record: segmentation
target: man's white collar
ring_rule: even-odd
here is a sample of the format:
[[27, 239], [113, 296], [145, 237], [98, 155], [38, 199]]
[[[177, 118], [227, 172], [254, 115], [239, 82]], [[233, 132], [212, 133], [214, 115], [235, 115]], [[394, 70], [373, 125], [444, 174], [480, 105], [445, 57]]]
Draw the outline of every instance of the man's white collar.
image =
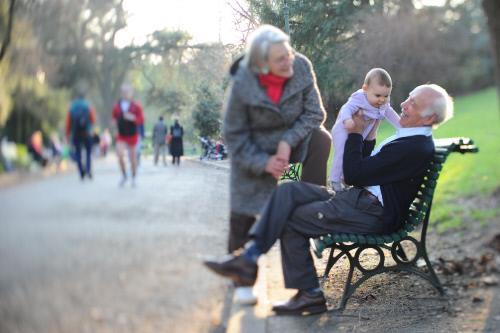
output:
[[418, 127], [398, 128], [396, 131], [396, 137], [398, 138], [411, 136], [420, 135], [431, 136], [432, 134], [432, 127], [426, 126], [424, 127]]
[[387, 138], [383, 141], [372, 151], [371, 156], [375, 155], [376, 154], [388, 143], [400, 138], [405, 137], [420, 135], [431, 136], [432, 134], [432, 127], [424, 126], [426, 127], [417, 127], [399, 128], [396, 130], [396, 134]]

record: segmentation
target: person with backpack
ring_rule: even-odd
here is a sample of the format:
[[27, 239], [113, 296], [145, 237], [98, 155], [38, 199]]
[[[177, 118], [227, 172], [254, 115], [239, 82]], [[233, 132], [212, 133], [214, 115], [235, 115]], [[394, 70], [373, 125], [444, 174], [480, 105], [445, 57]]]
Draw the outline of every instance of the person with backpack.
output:
[[178, 119], [174, 119], [174, 124], [170, 128], [171, 139], [170, 146], [170, 153], [172, 156], [172, 164], [175, 165], [175, 164], [180, 165], [180, 156], [183, 156], [183, 127], [179, 123]]
[[[66, 124], [66, 139], [73, 147], [74, 151], [74, 155], [78, 168], [80, 177], [82, 180], [87, 176], [90, 180], [93, 177], [91, 169], [92, 147], [92, 129], [95, 122], [95, 114], [93, 109], [85, 99], [83, 93], [78, 93], [77, 97], [72, 101], [67, 115]], [[82, 162], [82, 149], [85, 149], [85, 168]]]
[[121, 97], [114, 105], [112, 113], [112, 118], [116, 125], [117, 130], [116, 147], [122, 178], [119, 184], [121, 186], [125, 185], [127, 178], [124, 155], [127, 153], [130, 161], [132, 186], [135, 187], [137, 164], [137, 146], [139, 138], [139, 128], [144, 122], [144, 115], [142, 107], [140, 104], [132, 99], [133, 95], [133, 88], [127, 84], [121, 86]]

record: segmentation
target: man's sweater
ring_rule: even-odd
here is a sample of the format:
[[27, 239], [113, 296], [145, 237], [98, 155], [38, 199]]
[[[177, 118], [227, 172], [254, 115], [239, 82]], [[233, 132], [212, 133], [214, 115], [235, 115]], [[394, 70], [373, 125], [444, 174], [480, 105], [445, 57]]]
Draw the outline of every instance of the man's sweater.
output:
[[418, 190], [423, 178], [424, 173], [434, 152], [434, 145], [432, 136], [418, 135], [400, 138], [386, 144], [375, 156], [369, 156], [375, 145], [375, 141], [363, 141], [361, 134], [349, 134], [344, 151], [344, 180], [348, 184], [360, 187], [380, 185], [384, 204], [383, 225], [383, 233], [393, 232], [400, 228], [407, 216], [408, 209]]

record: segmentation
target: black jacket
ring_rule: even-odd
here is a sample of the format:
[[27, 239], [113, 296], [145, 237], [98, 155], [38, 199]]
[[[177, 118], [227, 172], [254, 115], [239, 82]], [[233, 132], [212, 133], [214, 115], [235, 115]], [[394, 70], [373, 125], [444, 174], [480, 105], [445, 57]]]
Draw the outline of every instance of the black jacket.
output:
[[376, 185], [380, 185], [384, 204], [383, 224], [385, 233], [393, 232], [400, 228], [407, 215], [408, 209], [415, 196], [422, 181], [424, 173], [434, 153], [434, 144], [431, 136], [418, 135], [400, 138], [385, 145], [376, 156], [369, 156], [375, 145], [375, 141], [368, 141], [364, 142], [362, 136], [358, 134], [349, 134], [345, 145], [343, 163], [344, 178], [346, 183], [360, 187]]

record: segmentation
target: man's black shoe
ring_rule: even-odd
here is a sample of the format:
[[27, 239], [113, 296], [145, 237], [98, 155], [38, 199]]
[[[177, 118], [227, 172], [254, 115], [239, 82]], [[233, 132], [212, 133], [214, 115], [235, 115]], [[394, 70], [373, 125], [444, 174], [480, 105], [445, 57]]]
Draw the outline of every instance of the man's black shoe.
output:
[[231, 278], [235, 282], [243, 286], [250, 286], [254, 285], [256, 280], [258, 268], [257, 264], [249, 261], [241, 255], [236, 256], [234, 255], [229, 255], [227, 258], [221, 261], [209, 261], [211, 260], [204, 261], [204, 264], [210, 269], [216, 273], [223, 276]]
[[272, 309], [277, 315], [305, 315], [318, 314], [327, 311], [326, 300], [322, 292], [313, 293], [309, 293], [305, 291], [299, 290], [296, 295], [289, 300], [285, 302], [278, 304], [274, 305]]

